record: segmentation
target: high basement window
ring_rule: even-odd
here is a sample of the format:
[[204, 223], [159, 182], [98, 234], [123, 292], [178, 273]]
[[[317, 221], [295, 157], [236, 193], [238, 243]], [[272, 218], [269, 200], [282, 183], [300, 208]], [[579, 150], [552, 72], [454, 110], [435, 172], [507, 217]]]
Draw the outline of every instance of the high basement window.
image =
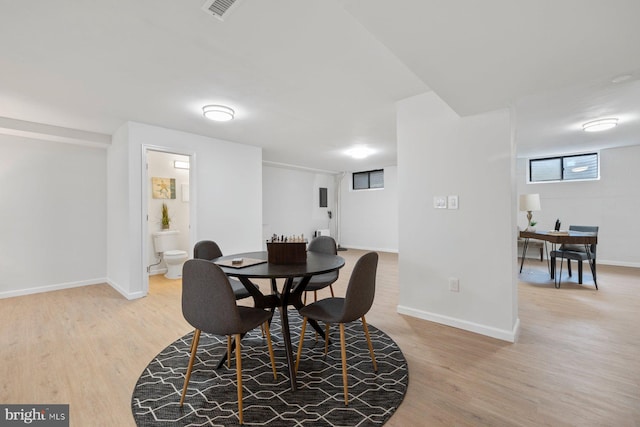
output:
[[375, 189], [384, 188], [384, 169], [379, 169], [377, 170], [373, 170], [360, 172], [356, 172], [352, 174], [352, 186], [353, 190]]
[[534, 159], [529, 159], [529, 183], [553, 182], [592, 180], [596, 180], [600, 178], [599, 169], [599, 158], [598, 153], [590, 153], [586, 154], [562, 156]]

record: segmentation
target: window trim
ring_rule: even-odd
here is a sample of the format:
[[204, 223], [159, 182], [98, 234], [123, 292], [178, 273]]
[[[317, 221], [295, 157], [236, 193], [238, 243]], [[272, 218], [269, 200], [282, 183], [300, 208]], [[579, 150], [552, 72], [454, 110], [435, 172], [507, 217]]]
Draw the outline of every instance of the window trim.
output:
[[[351, 182], [351, 191], [361, 191], [380, 190], [384, 190], [384, 168], [379, 169], [375, 169], [363, 171], [355, 172], [351, 173], [352, 177]], [[371, 187], [371, 173], [375, 172], [382, 172], [383, 178], [383, 187]], [[355, 175], [363, 175], [366, 174], [368, 179], [368, 188], [355, 188]]]
[[[600, 180], [600, 151], [593, 151], [591, 152], [576, 153], [545, 157], [529, 158], [527, 160], [527, 184], [535, 184], [576, 182], [595, 181]], [[561, 179], [557, 180], [531, 181], [531, 169], [532, 161], [551, 160], [556, 159], [560, 160], [562, 166], [565, 158], [588, 156], [595, 155], [597, 160], [597, 176], [594, 178], [572, 179], [564, 179], [564, 168], [561, 166]]]

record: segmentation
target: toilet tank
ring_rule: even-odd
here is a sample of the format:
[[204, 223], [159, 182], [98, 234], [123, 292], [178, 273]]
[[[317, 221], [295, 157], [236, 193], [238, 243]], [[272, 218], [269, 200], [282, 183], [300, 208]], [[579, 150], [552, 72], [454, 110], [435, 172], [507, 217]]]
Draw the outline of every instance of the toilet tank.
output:
[[170, 250], [174, 250], [178, 248], [178, 239], [179, 231], [175, 230], [167, 230], [163, 231], [154, 232], [153, 235], [154, 248], [157, 253], [163, 253]]

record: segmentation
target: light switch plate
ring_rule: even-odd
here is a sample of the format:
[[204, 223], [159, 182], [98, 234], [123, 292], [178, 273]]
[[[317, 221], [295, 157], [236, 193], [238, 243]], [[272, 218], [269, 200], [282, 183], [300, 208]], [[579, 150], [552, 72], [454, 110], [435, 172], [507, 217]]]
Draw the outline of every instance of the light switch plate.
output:
[[452, 195], [448, 196], [448, 209], [458, 209], [458, 196], [456, 195]]
[[447, 207], [447, 197], [445, 196], [434, 196], [434, 208], [439, 209], [446, 209]]

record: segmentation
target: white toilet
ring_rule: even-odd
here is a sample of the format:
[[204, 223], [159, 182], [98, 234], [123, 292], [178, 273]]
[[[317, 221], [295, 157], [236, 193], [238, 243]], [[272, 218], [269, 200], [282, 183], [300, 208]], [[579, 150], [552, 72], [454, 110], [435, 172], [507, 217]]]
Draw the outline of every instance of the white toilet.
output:
[[179, 231], [175, 230], [157, 231], [153, 233], [153, 239], [155, 251], [161, 255], [167, 267], [167, 271], [164, 276], [169, 279], [178, 279], [182, 277], [182, 267], [188, 256], [187, 251], [175, 249], [178, 247], [178, 239]]

